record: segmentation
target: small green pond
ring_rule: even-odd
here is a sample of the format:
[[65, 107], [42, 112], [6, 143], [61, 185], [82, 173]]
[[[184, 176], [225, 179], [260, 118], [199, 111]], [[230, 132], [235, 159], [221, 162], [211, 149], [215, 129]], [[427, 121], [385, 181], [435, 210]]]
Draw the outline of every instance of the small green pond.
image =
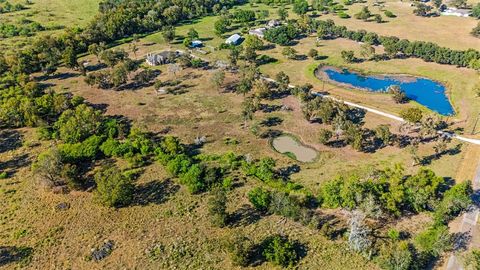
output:
[[311, 162], [315, 160], [317, 156], [317, 151], [309, 147], [302, 144], [297, 140], [291, 136], [287, 135], [283, 135], [273, 139], [272, 142], [272, 147], [277, 151], [301, 162]]

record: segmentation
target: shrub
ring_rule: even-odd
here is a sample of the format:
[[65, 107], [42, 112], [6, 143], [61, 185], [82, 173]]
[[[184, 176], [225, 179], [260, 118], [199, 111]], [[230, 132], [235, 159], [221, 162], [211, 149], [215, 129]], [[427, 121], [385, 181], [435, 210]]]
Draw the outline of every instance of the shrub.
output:
[[286, 238], [279, 235], [275, 235], [266, 239], [264, 242], [263, 256], [264, 256], [266, 260], [280, 266], [287, 267], [292, 267], [298, 262], [299, 256], [295, 248], [295, 244]]
[[123, 174], [121, 172], [116, 166], [113, 166], [108, 168], [106, 167], [101, 169], [95, 176], [95, 180], [97, 187], [95, 191], [95, 196], [98, 201], [105, 206], [112, 207], [118, 207], [128, 205], [132, 201], [133, 197], [134, 185], [131, 179], [130, 179]]
[[6, 179], [8, 176], [7, 172], [0, 172], [0, 179]]
[[182, 175], [181, 174], [180, 181], [181, 183], [186, 185], [187, 186], [189, 191], [193, 194], [199, 193], [205, 190], [206, 186], [202, 177], [203, 171], [199, 164], [194, 164], [188, 168], [188, 171]]
[[227, 249], [230, 255], [230, 257], [234, 265], [239, 266], [245, 267], [248, 266], [250, 257], [250, 253], [252, 248], [252, 243], [250, 239], [244, 236], [236, 235], [235, 235], [232, 240], [229, 241], [227, 245]]
[[396, 16], [393, 12], [386, 10], [384, 13], [386, 17], [393, 18], [397, 17]]
[[324, 145], [328, 143], [331, 138], [332, 138], [333, 134], [330, 130], [326, 129], [320, 129], [319, 134], [319, 142]]
[[401, 242], [395, 243], [389, 245], [385, 245], [380, 251], [380, 253], [377, 259], [378, 263], [382, 269], [389, 270], [406, 270], [411, 269], [413, 259], [413, 255], [410, 249], [408, 242]]
[[267, 190], [265, 190], [259, 187], [257, 187], [253, 189], [248, 193], [248, 198], [250, 202], [256, 209], [263, 212], [267, 211], [270, 205], [271, 201], [271, 193]]

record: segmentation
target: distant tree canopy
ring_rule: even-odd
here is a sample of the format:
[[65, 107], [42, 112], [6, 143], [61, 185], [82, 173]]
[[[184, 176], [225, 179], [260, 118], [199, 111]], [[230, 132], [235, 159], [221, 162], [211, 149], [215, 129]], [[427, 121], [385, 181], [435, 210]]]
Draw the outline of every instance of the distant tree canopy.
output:
[[419, 41], [411, 41], [404, 39], [400, 39], [393, 36], [378, 36], [377, 34], [363, 30], [354, 31], [350, 30], [343, 26], [336, 26], [332, 20], [318, 21], [318, 28], [317, 33], [318, 37], [322, 39], [347, 38], [359, 42], [367, 42], [372, 45], [383, 45], [388, 56], [393, 57], [400, 55], [408, 57], [416, 57], [428, 62], [433, 62], [443, 64], [447, 64], [465, 67], [477, 68], [477, 63], [480, 58], [480, 52], [473, 49], [463, 50], [455, 50], [443, 47], [431, 42]]
[[281, 45], [288, 45], [297, 37], [299, 33], [297, 28], [293, 25], [291, 24], [290, 24], [278, 27], [269, 29], [266, 31], [264, 36], [267, 41]]

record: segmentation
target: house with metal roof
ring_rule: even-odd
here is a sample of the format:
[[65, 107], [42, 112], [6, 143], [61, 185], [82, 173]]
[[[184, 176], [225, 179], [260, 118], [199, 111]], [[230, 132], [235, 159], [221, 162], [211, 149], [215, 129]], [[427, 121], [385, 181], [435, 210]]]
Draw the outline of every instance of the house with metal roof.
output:
[[234, 45], [238, 45], [242, 42], [242, 38], [239, 34], [235, 34], [226, 39], [225, 43], [231, 45], [229, 44]]

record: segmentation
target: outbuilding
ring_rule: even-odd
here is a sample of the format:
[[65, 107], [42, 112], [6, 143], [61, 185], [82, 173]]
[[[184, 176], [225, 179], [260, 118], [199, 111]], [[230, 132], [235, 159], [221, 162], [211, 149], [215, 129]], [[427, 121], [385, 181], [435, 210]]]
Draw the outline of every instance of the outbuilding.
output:
[[191, 42], [191, 47], [194, 48], [198, 48], [203, 47], [203, 42], [199, 40], [195, 40]]
[[226, 39], [225, 43], [231, 45], [238, 45], [242, 42], [242, 38], [239, 34], [235, 34]]

